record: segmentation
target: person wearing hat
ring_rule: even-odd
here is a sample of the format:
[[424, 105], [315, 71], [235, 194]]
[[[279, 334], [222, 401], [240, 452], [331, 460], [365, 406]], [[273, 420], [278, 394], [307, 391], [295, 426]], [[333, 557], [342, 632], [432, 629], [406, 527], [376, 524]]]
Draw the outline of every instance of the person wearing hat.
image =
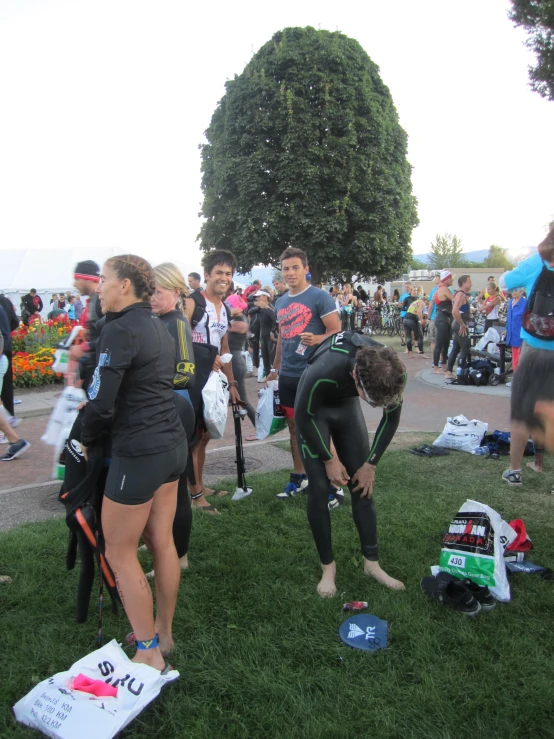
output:
[[[453, 294], [450, 288], [453, 282], [453, 276], [449, 270], [443, 270], [440, 274], [440, 281], [434, 296], [434, 300], [436, 307], [435, 321], [436, 333], [436, 340], [433, 358], [433, 372], [438, 373], [446, 371], [448, 356], [448, 351], [451, 335]], [[439, 368], [439, 361], [442, 356], [442, 368]]]
[[254, 293], [254, 304], [259, 310], [260, 338], [260, 347], [264, 370], [264, 378], [270, 374], [274, 354], [271, 336], [276, 326], [275, 308], [272, 302], [272, 290], [267, 286]]
[[76, 265], [74, 275], [74, 286], [81, 296], [88, 296], [88, 301], [86, 307], [81, 315], [81, 325], [85, 326], [86, 336], [86, 341], [80, 344], [72, 346], [70, 350], [70, 358], [79, 362], [79, 372], [83, 388], [86, 390], [92, 378], [96, 365], [96, 345], [101, 331], [96, 324], [103, 317], [96, 291], [100, 278], [100, 268], [93, 260], [85, 260]]

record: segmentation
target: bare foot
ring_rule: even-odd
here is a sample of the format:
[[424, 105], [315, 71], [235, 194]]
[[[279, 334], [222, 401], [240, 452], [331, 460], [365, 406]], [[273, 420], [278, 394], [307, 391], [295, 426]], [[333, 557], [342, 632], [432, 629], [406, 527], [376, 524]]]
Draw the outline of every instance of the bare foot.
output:
[[393, 590], [405, 590], [405, 585], [401, 582], [387, 575], [381, 568], [378, 562], [374, 561], [370, 561], [364, 558], [364, 574], [372, 577], [380, 583]]
[[448, 379], [454, 379], [454, 377], [453, 373], [447, 371], [446, 373], [445, 371], [445, 377]]
[[435, 367], [433, 367], [433, 373], [438, 374], [444, 374], [441, 368]]
[[216, 494], [218, 497], [222, 497], [228, 495], [228, 491], [217, 489], [204, 488], [203, 490], [203, 494], [204, 496], [208, 496]]
[[206, 513], [213, 515], [218, 515], [221, 513], [216, 509], [209, 503], [205, 499], [203, 493], [201, 496], [195, 499], [191, 499], [192, 508], [199, 509], [204, 509]]
[[537, 464], [536, 460], [535, 462], [529, 462], [527, 463], [527, 467], [537, 473], [541, 473], [543, 472], [543, 468], [542, 463]]
[[167, 634], [163, 634], [165, 633], [157, 628], [159, 627], [156, 624], [156, 631], [158, 634], [159, 639], [160, 649], [162, 656], [166, 657], [174, 650], [175, 646], [173, 638], [171, 633]]
[[318, 594], [323, 598], [330, 598], [335, 596], [337, 591], [335, 583], [336, 569], [336, 565], [333, 561], [330, 565], [321, 565], [323, 574], [321, 579], [317, 587]]
[[137, 650], [136, 654], [131, 660], [132, 662], [140, 664], [146, 664], [157, 670], [161, 671], [165, 669], [166, 664], [160, 648], [154, 648], [156, 649], [142, 650]]

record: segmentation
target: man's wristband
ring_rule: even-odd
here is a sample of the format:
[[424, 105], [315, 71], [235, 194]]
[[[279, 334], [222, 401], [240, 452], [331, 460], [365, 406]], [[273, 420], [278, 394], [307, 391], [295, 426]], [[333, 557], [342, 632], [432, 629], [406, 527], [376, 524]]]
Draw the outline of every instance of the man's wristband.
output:
[[278, 375], [279, 375], [279, 370], [274, 368], [271, 368], [270, 371], [270, 373], [274, 373]]
[[229, 384], [230, 387], [237, 387], [238, 385], [237, 381], [233, 380], [234, 381], [230, 381]]

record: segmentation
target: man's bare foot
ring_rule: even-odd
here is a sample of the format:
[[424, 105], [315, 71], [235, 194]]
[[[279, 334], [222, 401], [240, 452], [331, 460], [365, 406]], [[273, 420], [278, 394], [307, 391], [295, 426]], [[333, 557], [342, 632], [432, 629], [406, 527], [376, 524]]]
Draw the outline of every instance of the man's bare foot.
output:
[[454, 377], [453, 373], [446, 371], [445, 373], [445, 377], [448, 379], [454, 379]]
[[215, 496], [221, 497], [225, 496], [229, 494], [228, 491], [217, 489], [203, 488], [203, 495], [206, 496], [217, 495]]
[[364, 574], [372, 577], [380, 583], [393, 590], [405, 590], [405, 585], [401, 582], [391, 577], [384, 572], [377, 561], [370, 561], [364, 558]]
[[158, 629], [158, 626], [155, 626], [156, 630], [158, 634], [159, 640], [160, 649], [162, 656], [166, 657], [171, 654], [175, 647], [175, 643], [171, 634], [172, 633], [166, 634]]
[[438, 374], [444, 374], [441, 368], [437, 367], [433, 367], [433, 373]]
[[337, 591], [335, 583], [336, 571], [336, 565], [333, 561], [330, 565], [321, 565], [322, 569], [322, 577], [317, 587], [318, 594], [323, 598], [330, 598], [335, 596]]
[[527, 462], [527, 467], [537, 473], [541, 473], [544, 471], [543, 468], [542, 462], [538, 463], [537, 464], [537, 461]]
[[210, 513], [212, 515], [218, 515], [221, 513], [205, 500], [204, 495], [201, 493], [199, 497], [191, 496], [191, 504], [193, 508], [198, 509], [203, 509], [206, 513]]

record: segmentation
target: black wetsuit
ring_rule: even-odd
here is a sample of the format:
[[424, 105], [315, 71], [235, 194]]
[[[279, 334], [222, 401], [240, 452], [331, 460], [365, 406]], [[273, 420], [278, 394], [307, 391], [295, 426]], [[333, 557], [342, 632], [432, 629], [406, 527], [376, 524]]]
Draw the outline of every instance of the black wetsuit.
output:
[[433, 365], [437, 368], [441, 357], [443, 364], [447, 363], [448, 351], [451, 335], [452, 313], [452, 300], [445, 299], [441, 301], [435, 300], [436, 306], [435, 320], [436, 334], [436, 339], [433, 360]]
[[[367, 430], [359, 400], [358, 391], [352, 375], [357, 351], [364, 346], [383, 346], [368, 337], [347, 331], [330, 337], [319, 346], [310, 359], [299, 385], [295, 406], [295, 414], [298, 444], [309, 482], [307, 511], [310, 525], [322, 564], [330, 564], [334, 559], [332, 550], [330, 516], [328, 505], [329, 481], [326, 474], [324, 462], [331, 459], [330, 442], [332, 438], [340, 460], [347, 470], [350, 480], [364, 463], [377, 464], [393, 437], [399, 424], [402, 401], [385, 409], [370, 450]], [[377, 561], [377, 533], [374, 497], [361, 497], [359, 493], [351, 493], [353, 516], [359, 533], [362, 552], [366, 559]], [[356, 486], [349, 482], [349, 490]]]
[[453, 318], [452, 325], [452, 333], [453, 345], [448, 360], [447, 368], [449, 372], [452, 372], [457, 357], [458, 359], [458, 365], [463, 368], [470, 353], [470, 340], [468, 326], [470, 318], [469, 304], [468, 300], [461, 306], [459, 310], [466, 329], [465, 335], [459, 334], [460, 326], [457, 320]]

